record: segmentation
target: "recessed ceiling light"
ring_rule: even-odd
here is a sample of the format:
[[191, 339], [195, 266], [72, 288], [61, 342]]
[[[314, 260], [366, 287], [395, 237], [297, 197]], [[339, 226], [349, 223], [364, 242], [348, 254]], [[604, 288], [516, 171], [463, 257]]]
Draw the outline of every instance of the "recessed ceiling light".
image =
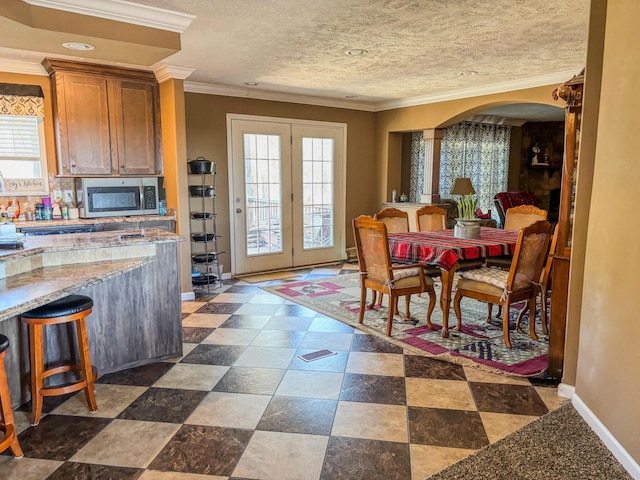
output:
[[95, 46], [87, 43], [77, 42], [67, 42], [62, 44], [62, 46], [68, 49], [74, 50], [85, 51], [94, 50]]
[[346, 95], [345, 98], [350, 99], [358, 98], [358, 95]]
[[473, 76], [478, 75], [478, 72], [476, 71], [464, 71], [459, 73], [460, 76]]
[[349, 56], [360, 56], [365, 55], [369, 52], [367, 50], [361, 49], [353, 49], [345, 51], [345, 54]]
[[244, 82], [244, 85], [251, 86], [255, 86], [260, 85], [256, 82]]

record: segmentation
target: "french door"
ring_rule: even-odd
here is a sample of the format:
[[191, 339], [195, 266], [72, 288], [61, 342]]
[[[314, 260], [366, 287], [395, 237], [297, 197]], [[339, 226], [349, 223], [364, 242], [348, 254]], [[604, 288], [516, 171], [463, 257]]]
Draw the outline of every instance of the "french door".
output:
[[232, 271], [239, 274], [295, 267], [341, 260], [345, 251], [344, 163], [346, 126], [342, 124], [232, 115], [227, 115], [230, 151], [230, 210], [232, 241]]

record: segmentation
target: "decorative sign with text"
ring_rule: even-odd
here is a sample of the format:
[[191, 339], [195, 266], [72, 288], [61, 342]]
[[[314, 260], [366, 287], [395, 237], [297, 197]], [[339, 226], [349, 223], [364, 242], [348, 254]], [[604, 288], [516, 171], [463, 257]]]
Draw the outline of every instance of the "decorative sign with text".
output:
[[33, 193], [46, 193], [45, 181], [43, 178], [31, 179], [12, 179], [4, 178], [0, 185], [0, 193], [30, 194]]

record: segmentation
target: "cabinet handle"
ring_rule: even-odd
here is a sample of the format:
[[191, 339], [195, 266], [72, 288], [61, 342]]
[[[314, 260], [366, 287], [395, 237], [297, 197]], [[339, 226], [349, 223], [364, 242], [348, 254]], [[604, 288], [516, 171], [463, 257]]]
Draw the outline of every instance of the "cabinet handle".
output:
[[71, 164], [71, 168], [76, 168], [76, 164], [74, 163], [75, 164]]
[[123, 164], [119, 166], [121, 167], [120, 168], [124, 169], [125, 167], [125, 165]]

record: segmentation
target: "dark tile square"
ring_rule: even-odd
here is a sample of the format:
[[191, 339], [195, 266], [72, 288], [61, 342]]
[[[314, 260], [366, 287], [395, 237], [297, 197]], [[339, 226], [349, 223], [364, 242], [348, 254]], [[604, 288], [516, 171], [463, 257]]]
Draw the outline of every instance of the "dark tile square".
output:
[[249, 430], [205, 426], [183, 425], [148, 467], [152, 470], [169, 471], [207, 475], [230, 476], [235, 468], [240, 458], [251, 438], [253, 431]]
[[165, 362], [158, 362], [145, 365], [116, 372], [104, 375], [97, 379], [96, 383], [125, 385], [130, 386], [149, 386], [153, 384], [169, 370], [175, 365], [173, 363]]
[[151, 387], [128, 406], [117, 418], [131, 420], [150, 421], [170, 423], [183, 423], [207, 394], [207, 391], [185, 390], [179, 389], [157, 388]]
[[317, 312], [308, 308], [295, 304], [288, 304], [279, 305], [278, 310], [273, 315], [280, 316], [285, 316], [308, 317], [314, 317]]
[[244, 285], [233, 285], [225, 290], [225, 293], [238, 293], [245, 294], [256, 293], [260, 292], [260, 288], [256, 286]]
[[340, 400], [346, 401], [372, 403], [402, 405], [406, 405], [406, 396], [405, 379], [401, 377], [357, 374], [345, 373], [340, 396]]
[[182, 317], [181, 315], [182, 320], [183, 320], [192, 314], [190, 313], [182, 313]]
[[450, 380], [458, 380], [465, 381], [466, 377], [463, 366], [418, 355], [405, 355], [405, 373], [406, 377], [416, 377], [429, 379]]
[[355, 329], [348, 325], [337, 320], [321, 315], [317, 315], [313, 320], [311, 324], [308, 329], [309, 331], [320, 332], [343, 333], [353, 333]]
[[180, 363], [200, 364], [230, 366], [242, 355], [246, 348], [245, 346], [216, 345], [200, 344], [194, 348], [191, 352], [182, 359]]
[[211, 334], [215, 329], [215, 328], [186, 327], [185, 327], [182, 328], [183, 336], [183, 343], [199, 343]]
[[144, 470], [135, 468], [111, 466], [70, 462], [66, 462], [53, 472], [46, 480], [67, 480], [74, 479], [78, 480], [82, 479], [101, 480], [131, 480], [138, 479]]
[[66, 461], [91, 440], [110, 423], [112, 419], [105, 419], [101, 418], [57, 415], [48, 415], [43, 418], [38, 426], [30, 427], [19, 435], [19, 442], [26, 457], [51, 460]]
[[401, 443], [342, 437], [330, 437], [320, 480], [329, 480], [357, 479], [378, 480], [411, 480], [411, 466], [409, 444]]
[[305, 398], [273, 397], [256, 428], [258, 430], [328, 436], [330, 434], [337, 405], [337, 401]]
[[194, 313], [207, 314], [232, 314], [244, 304], [238, 303], [233, 303], [212, 302], [207, 303], [201, 307]]
[[271, 317], [271, 315], [259, 316], [261, 315], [232, 315], [220, 325], [219, 328], [233, 328], [256, 329], [262, 329]]
[[396, 353], [403, 353], [403, 348], [389, 342], [382, 338], [372, 335], [354, 335], [351, 347], [351, 351], [358, 352]]
[[206, 287], [200, 289], [200, 291], [195, 292], [195, 299], [193, 300], [200, 302], [207, 302], [211, 300], [217, 296], [219, 294], [213, 293], [209, 293], [206, 291]]
[[298, 370], [332, 372], [344, 372], [348, 361], [349, 352], [345, 351], [336, 351], [335, 355], [330, 356], [309, 362], [306, 362], [298, 357], [300, 356], [317, 351], [319, 349], [298, 349], [295, 354], [289, 365], [288, 369]]
[[285, 370], [247, 367], [232, 367], [212, 389], [216, 392], [224, 392], [263, 395], [273, 395], [277, 388], [286, 371]]
[[414, 444], [471, 449], [478, 449], [489, 444], [488, 439], [482, 421], [478, 412], [446, 409], [415, 407], [408, 407], [410, 442]]
[[540, 416], [548, 413], [548, 409], [536, 391], [534, 387], [529, 386], [502, 384], [469, 382], [469, 386], [476, 403], [478, 411], [485, 412], [502, 413]]

